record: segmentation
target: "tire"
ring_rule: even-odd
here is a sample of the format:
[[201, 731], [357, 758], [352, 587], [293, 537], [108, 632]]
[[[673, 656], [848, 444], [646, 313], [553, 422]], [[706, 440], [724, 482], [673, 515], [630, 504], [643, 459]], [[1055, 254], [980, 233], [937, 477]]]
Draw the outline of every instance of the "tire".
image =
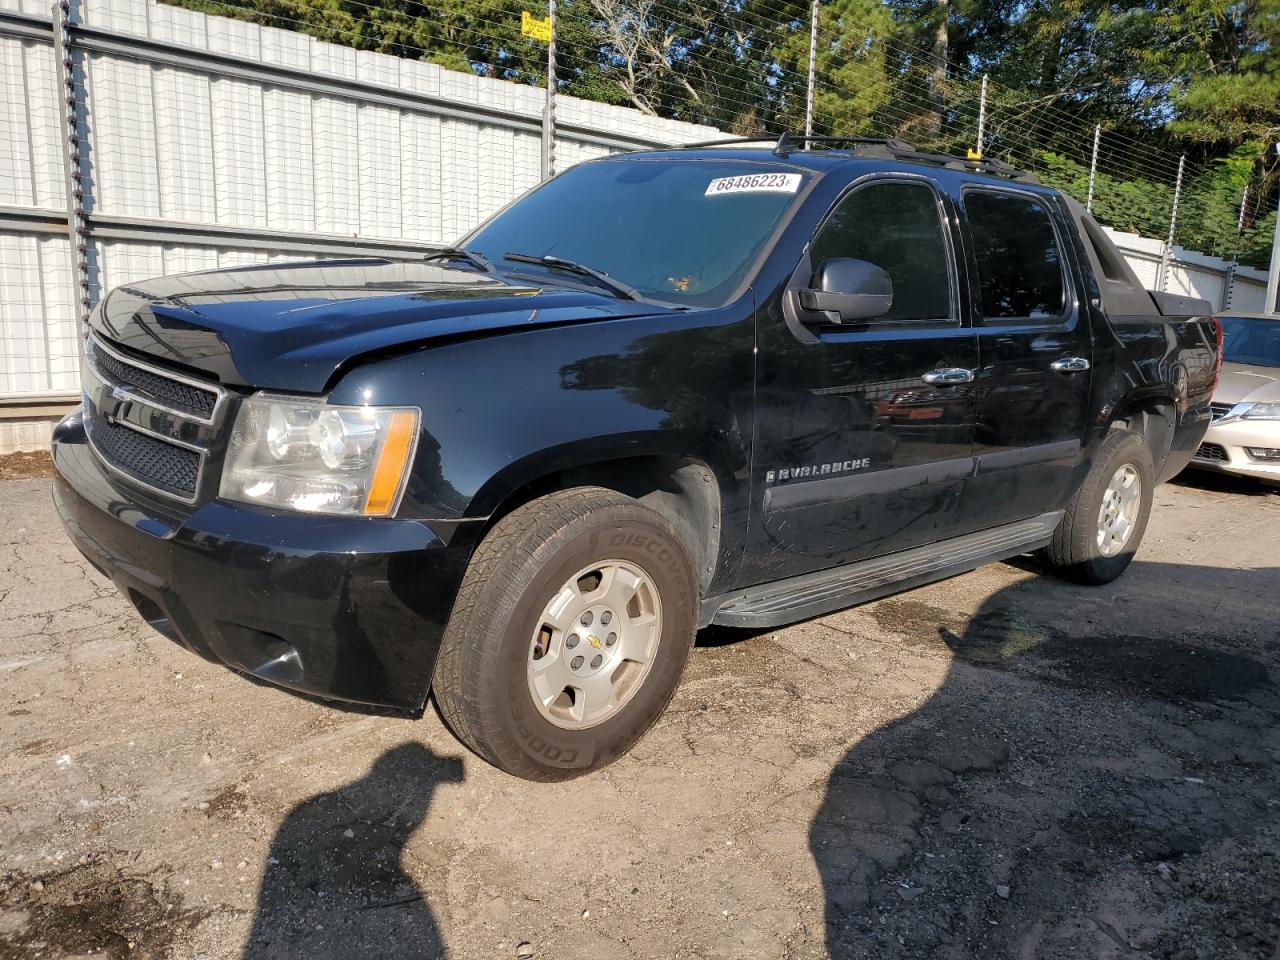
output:
[[[585, 487], [550, 494], [524, 505], [499, 521], [475, 549], [444, 634], [433, 680], [433, 694], [443, 718], [459, 739], [482, 758], [514, 776], [537, 781], [568, 780], [602, 767], [626, 753], [665, 710], [679, 682], [694, 639], [698, 606], [697, 577], [688, 551], [666, 518], [632, 499], [603, 488]], [[606, 597], [579, 614], [592, 597]], [[590, 628], [579, 628], [589, 614], [595, 617]], [[630, 654], [643, 656], [643, 664], [625, 658]], [[569, 681], [556, 696], [556, 682]]]
[[[1098, 585], [1112, 582], [1128, 567], [1141, 542], [1149, 518], [1154, 486], [1154, 469], [1149, 448], [1139, 435], [1119, 430], [1109, 435], [1102, 441], [1089, 471], [1055, 531], [1050, 544], [1041, 551], [1042, 558], [1054, 573], [1066, 579], [1085, 584]], [[1140, 487], [1131, 502], [1135, 512], [1131, 517], [1131, 525], [1122, 543], [1117, 543], [1113, 534], [1106, 538], [1106, 548], [1099, 543], [1104, 523], [1117, 512], [1115, 508], [1103, 514], [1104, 499], [1122, 470], [1132, 470]]]

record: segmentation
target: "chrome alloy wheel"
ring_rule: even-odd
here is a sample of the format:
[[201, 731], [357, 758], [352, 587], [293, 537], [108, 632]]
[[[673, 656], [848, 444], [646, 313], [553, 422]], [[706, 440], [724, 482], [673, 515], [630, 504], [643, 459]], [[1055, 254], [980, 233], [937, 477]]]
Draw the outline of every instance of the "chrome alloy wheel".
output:
[[1142, 496], [1142, 481], [1137, 469], [1131, 464], [1121, 464], [1113, 475], [1104, 494], [1098, 517], [1096, 540], [1098, 548], [1103, 557], [1110, 558], [1119, 553], [1130, 539], [1139, 519]]
[[639, 690], [652, 665], [661, 637], [661, 599], [652, 578], [642, 569], [629, 561], [607, 560], [580, 570], [553, 595], [541, 614], [531, 642], [527, 668], [528, 687], [536, 707], [548, 721], [564, 729], [586, 729], [613, 716]]

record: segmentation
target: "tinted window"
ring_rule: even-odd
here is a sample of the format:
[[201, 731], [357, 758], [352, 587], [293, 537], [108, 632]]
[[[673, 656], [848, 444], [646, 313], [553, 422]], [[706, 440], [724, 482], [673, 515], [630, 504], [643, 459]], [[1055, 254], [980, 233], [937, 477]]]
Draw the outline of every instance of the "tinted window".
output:
[[965, 191], [964, 200], [973, 239], [980, 281], [983, 315], [988, 318], [1056, 319], [1061, 314], [1064, 301], [1063, 273], [1057, 241], [1048, 212], [1040, 202], [1030, 197], [983, 191]]
[[897, 181], [871, 184], [858, 189], [843, 200], [820, 230], [811, 247], [811, 261], [816, 274], [828, 259], [851, 258], [869, 261], [887, 272], [893, 283], [893, 306], [879, 321], [948, 319], [953, 316], [948, 252], [935, 194], [924, 184]]
[[464, 241], [465, 248], [485, 254], [500, 270], [535, 275], [547, 282], [592, 283], [561, 271], [503, 260], [508, 252], [570, 259], [603, 272], [655, 299], [697, 305], [719, 305], [732, 295], [805, 183], [805, 173], [780, 164], [744, 161], [644, 159], [635, 158], [586, 163], [570, 169], [522, 197]]
[[1224, 338], [1223, 355], [1225, 361], [1256, 365], [1280, 367], [1280, 319], [1270, 320], [1225, 316], [1220, 318]]

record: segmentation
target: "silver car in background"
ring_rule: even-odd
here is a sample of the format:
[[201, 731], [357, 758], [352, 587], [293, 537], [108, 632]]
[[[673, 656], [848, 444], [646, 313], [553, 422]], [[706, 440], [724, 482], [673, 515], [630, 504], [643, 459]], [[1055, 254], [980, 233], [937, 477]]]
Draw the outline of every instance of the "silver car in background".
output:
[[1248, 315], [1220, 316], [1224, 334], [1223, 365], [1212, 405], [1213, 419], [1204, 439], [1191, 463], [1191, 467], [1248, 476], [1280, 486], [1280, 316]]

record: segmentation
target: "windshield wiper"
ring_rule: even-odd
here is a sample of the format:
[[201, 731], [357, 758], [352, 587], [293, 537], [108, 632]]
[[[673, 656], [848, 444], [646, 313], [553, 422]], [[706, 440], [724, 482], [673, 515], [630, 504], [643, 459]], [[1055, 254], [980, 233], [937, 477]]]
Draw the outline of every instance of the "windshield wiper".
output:
[[456, 247], [447, 247], [428, 254], [423, 257], [424, 262], [429, 262], [435, 260], [464, 260], [486, 273], [496, 273], [495, 268], [491, 262], [481, 254]]
[[635, 301], [643, 301], [644, 297], [637, 289], [602, 272], [574, 261], [550, 255], [539, 256], [527, 254], [508, 252], [503, 255], [503, 259], [513, 262], [536, 264], [573, 273], [593, 279], [623, 298]]

